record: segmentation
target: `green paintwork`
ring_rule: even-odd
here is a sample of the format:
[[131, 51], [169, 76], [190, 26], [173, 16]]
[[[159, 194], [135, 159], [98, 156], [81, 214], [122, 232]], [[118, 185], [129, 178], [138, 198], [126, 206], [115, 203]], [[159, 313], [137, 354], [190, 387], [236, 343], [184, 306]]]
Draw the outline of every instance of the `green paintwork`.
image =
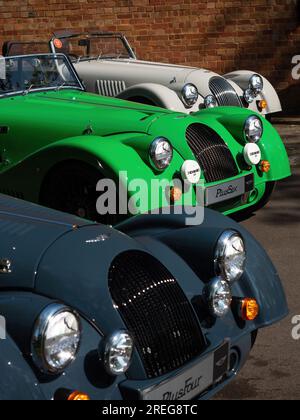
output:
[[[191, 123], [198, 122], [206, 124], [219, 133], [230, 149], [237, 162], [245, 144], [243, 136], [243, 126], [246, 118], [254, 113], [245, 109], [227, 107], [201, 111], [191, 116], [176, 113], [166, 110], [86, 93], [78, 90], [64, 89], [58, 91], [50, 91], [0, 99], [1, 127], [8, 127], [8, 132], [3, 131], [0, 135], [0, 190], [5, 193], [18, 196], [38, 203], [43, 181], [49, 170], [59, 163], [71, 160], [81, 160], [99, 169], [100, 162], [102, 175], [117, 179], [120, 171], [128, 171], [128, 180], [143, 179], [149, 184], [153, 178], [172, 180], [180, 170], [184, 160], [195, 159], [185, 139], [185, 130]], [[255, 166], [250, 170], [240, 169], [240, 176], [253, 172], [258, 196], [253, 202], [242, 205], [240, 198], [235, 205], [222, 203], [222, 213], [229, 214], [256, 204], [264, 195], [266, 182], [277, 181], [290, 175], [290, 166], [284, 145], [277, 132], [267, 121], [263, 120], [264, 134], [259, 144], [263, 157], [271, 162], [272, 168], [268, 174], [261, 174]], [[148, 159], [148, 151], [151, 143], [157, 136], [163, 136], [169, 139], [174, 147], [174, 158], [169, 168], [161, 173], [154, 171]], [[196, 205], [195, 193], [190, 204]], [[91, 134], [86, 132], [92, 128]], [[140, 211], [151, 210], [146, 208]]]

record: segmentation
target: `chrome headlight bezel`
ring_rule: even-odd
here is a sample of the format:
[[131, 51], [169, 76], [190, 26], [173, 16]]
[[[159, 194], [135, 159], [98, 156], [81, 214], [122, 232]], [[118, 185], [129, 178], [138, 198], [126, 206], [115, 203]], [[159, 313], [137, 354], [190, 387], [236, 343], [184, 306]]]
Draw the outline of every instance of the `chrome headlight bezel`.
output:
[[205, 287], [204, 292], [204, 300], [206, 301], [210, 315], [211, 315], [217, 318], [221, 318], [225, 316], [229, 312], [231, 308], [232, 298], [232, 294], [230, 285], [225, 280], [220, 277], [216, 277]]
[[204, 102], [205, 108], [209, 109], [213, 108], [218, 107], [218, 103], [216, 97], [213, 95], [208, 95], [204, 98]]
[[[151, 143], [149, 151], [149, 158], [152, 166], [157, 170], [162, 171], [168, 168], [172, 162], [174, 149], [172, 145], [169, 140], [163, 137], [158, 137]], [[163, 144], [167, 145], [168, 150], [165, 149], [165, 157], [163, 158], [158, 158], [159, 154], [159, 149]]]
[[190, 83], [187, 83], [183, 88], [181, 92], [181, 97], [184, 104], [187, 108], [192, 108], [197, 102], [199, 98], [199, 93], [197, 88], [194, 84]]
[[[245, 139], [247, 142], [254, 143], [258, 143], [262, 137], [264, 132], [264, 129], [263, 124], [261, 120], [258, 116], [254, 115], [248, 117], [245, 122], [244, 125], [244, 133]], [[254, 132], [251, 128], [251, 126], [257, 122], [259, 126], [260, 127], [256, 126]], [[252, 130], [252, 133], [249, 131]]]
[[[99, 356], [105, 370], [109, 375], [113, 376], [117, 376], [122, 375], [126, 373], [130, 367], [132, 360], [134, 349], [134, 343], [133, 339], [128, 331], [124, 330], [119, 330], [106, 337], [100, 345], [99, 352]], [[129, 356], [124, 357], [124, 364], [118, 368], [114, 368], [112, 360], [117, 357], [121, 358], [122, 356], [121, 346], [122, 340], [127, 342], [125, 344], [129, 349]], [[116, 357], [116, 352], [118, 345], [120, 348], [120, 355]], [[122, 345], [124, 348], [124, 343]]]
[[253, 74], [250, 79], [249, 82], [249, 86], [253, 91], [256, 95], [256, 96], [262, 92], [264, 87], [264, 82], [262, 77], [258, 74]]
[[[246, 249], [245, 242], [242, 236], [238, 231], [232, 230], [225, 230], [219, 238], [216, 245], [214, 259], [214, 267], [216, 275], [221, 277], [229, 283], [232, 284], [240, 279], [244, 273], [246, 264], [247, 254]], [[242, 248], [242, 252], [236, 254], [236, 256], [232, 255], [231, 254], [230, 258], [237, 258], [239, 254], [241, 257], [241, 262], [238, 266], [234, 267], [229, 265], [230, 264], [228, 252], [231, 244], [234, 243], [234, 240], [238, 241]]]
[[[82, 328], [79, 314], [71, 308], [65, 305], [57, 303], [49, 305], [41, 312], [36, 321], [33, 330], [31, 341], [31, 353], [33, 361], [40, 371], [44, 373], [56, 375], [62, 373], [75, 359], [80, 347], [81, 342]], [[79, 337], [76, 340], [76, 346], [70, 354], [70, 357], [63, 363], [59, 366], [54, 366], [47, 357], [46, 346], [47, 336], [47, 332], [55, 318], [60, 316], [64, 313], [71, 315], [77, 324], [77, 330], [76, 335]]]
[[248, 105], [249, 103], [249, 105], [255, 101], [257, 95], [255, 93], [252, 89], [249, 88], [244, 91], [244, 100], [245, 100]]

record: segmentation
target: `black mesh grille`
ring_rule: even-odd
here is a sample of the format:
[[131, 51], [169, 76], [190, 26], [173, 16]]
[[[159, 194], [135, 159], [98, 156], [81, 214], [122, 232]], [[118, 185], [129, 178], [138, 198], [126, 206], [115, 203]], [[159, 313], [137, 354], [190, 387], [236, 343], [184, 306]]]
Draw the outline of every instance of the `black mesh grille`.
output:
[[229, 82], [225, 79], [221, 77], [214, 77], [210, 79], [209, 88], [216, 98], [219, 106], [231, 106], [242, 107], [242, 103], [239, 97], [234, 89]]
[[135, 251], [131, 251], [122, 254], [116, 258], [111, 267], [109, 277], [109, 285], [112, 298], [120, 313], [128, 329], [134, 336], [137, 349], [142, 359], [148, 377], [152, 378], [160, 376], [180, 367], [198, 355], [204, 350], [205, 342], [191, 306], [184, 293], [170, 272], [157, 260], [146, 253]]
[[196, 123], [189, 126], [186, 133], [186, 137], [189, 145], [196, 158], [199, 163], [204, 174], [205, 178], [208, 183], [223, 180], [232, 177], [237, 176], [239, 173], [237, 166], [229, 148], [218, 134], [208, 126]]

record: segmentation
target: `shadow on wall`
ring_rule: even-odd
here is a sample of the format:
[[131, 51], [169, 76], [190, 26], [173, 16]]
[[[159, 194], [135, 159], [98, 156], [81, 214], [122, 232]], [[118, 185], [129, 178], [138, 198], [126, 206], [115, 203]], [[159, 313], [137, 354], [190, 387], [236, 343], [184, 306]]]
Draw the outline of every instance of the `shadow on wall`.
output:
[[292, 115], [299, 116], [300, 114], [300, 82], [297, 84], [291, 85], [287, 88], [279, 92], [279, 96], [282, 104], [282, 109], [284, 110], [284, 114], [287, 115]]
[[[228, 66], [234, 66], [235, 69], [243, 69], [252, 70], [262, 74], [269, 79], [272, 84], [277, 88], [280, 97], [282, 101], [282, 106], [284, 114], [296, 114], [300, 115], [300, 82], [296, 84], [292, 77], [292, 71], [295, 64], [292, 64], [292, 58], [296, 55], [300, 55], [300, 0], [290, 1], [289, 10], [286, 16], [282, 17], [282, 10], [275, 7], [272, 11], [272, 17], [273, 25], [272, 29], [263, 28], [263, 25], [259, 25], [257, 31], [248, 40], [244, 41], [242, 36], [240, 40], [235, 46], [234, 53], [232, 57], [233, 63], [225, 64], [224, 72], [231, 71]], [[232, 23], [242, 21], [247, 18], [248, 8], [246, 7], [238, 10], [238, 19], [234, 14], [230, 16], [229, 20], [220, 28], [215, 27], [216, 31], [221, 29], [225, 34]], [[206, 48], [209, 49], [216, 39], [206, 37]], [[225, 7], [222, 11], [225, 15], [231, 11]], [[221, 38], [221, 34], [217, 34], [217, 39]]]

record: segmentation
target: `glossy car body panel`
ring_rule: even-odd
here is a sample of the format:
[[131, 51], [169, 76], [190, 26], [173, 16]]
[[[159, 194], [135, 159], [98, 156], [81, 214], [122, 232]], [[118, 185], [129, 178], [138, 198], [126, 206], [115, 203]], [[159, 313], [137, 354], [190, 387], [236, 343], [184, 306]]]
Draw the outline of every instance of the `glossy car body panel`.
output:
[[[239, 354], [234, 371], [222, 382], [216, 384], [199, 397], [209, 398], [235, 377], [247, 359], [252, 345], [251, 334], [257, 330], [272, 324], [286, 316], [288, 311], [285, 296], [277, 272], [266, 253], [252, 236], [242, 227], [220, 214], [207, 209], [203, 225], [192, 228], [185, 225], [185, 215], [156, 216], [152, 215], [137, 216], [119, 226], [119, 231], [19, 201], [15, 199], [0, 196], [0, 206], [5, 208], [5, 215], [0, 212], [0, 221], [6, 224], [8, 233], [21, 222], [33, 233], [33, 240], [38, 242], [39, 236], [44, 240], [43, 255], [33, 247], [32, 253], [37, 256], [26, 262], [29, 272], [34, 273], [33, 280], [28, 284], [22, 264], [14, 264], [25, 259], [28, 240], [24, 241], [22, 235], [14, 234], [11, 238], [2, 236], [1, 255], [8, 255], [12, 245], [20, 252], [15, 259], [11, 256], [15, 274], [0, 275], [0, 313], [6, 318], [9, 341], [0, 341], [1, 352], [0, 364], [5, 367], [0, 379], [0, 389], [7, 373], [11, 372], [6, 363], [9, 355], [13, 367], [18, 366], [18, 388], [11, 381], [5, 382], [4, 399], [55, 399], [61, 389], [78, 389], [89, 394], [91, 398], [104, 400], [136, 398], [140, 389], [158, 385], [184, 371], [219, 347], [226, 338], [230, 340], [232, 352]], [[96, 352], [104, 337], [118, 329], [126, 329], [126, 325], [112, 299], [108, 285], [108, 272], [115, 257], [130, 250], [146, 252], [160, 261], [174, 276], [189, 301], [207, 342], [207, 346], [200, 355], [180, 368], [155, 379], [148, 379], [140, 356], [136, 350], [128, 373], [115, 378], [105, 374]], [[217, 240], [225, 229], [236, 229], [243, 237], [246, 243], [248, 259], [245, 273], [240, 281], [233, 286], [234, 297], [250, 296], [257, 299], [261, 308], [260, 316], [253, 322], [245, 323], [238, 319], [233, 308], [224, 318], [207, 322], [205, 306], [200, 299], [203, 289], [213, 274], [213, 250]], [[64, 375], [50, 376], [42, 375], [33, 364], [30, 354], [30, 339], [34, 322], [43, 308], [57, 301], [75, 308], [80, 315], [83, 327], [83, 337], [81, 346], [75, 361], [65, 371]], [[53, 231], [53, 236], [49, 235], [50, 226]]]
[[[99, 176], [111, 178], [119, 182], [119, 171], [127, 171], [129, 181], [143, 178], [149, 185], [152, 179], [166, 179], [171, 182], [180, 171], [185, 160], [196, 160], [185, 138], [187, 129], [191, 124], [200, 123], [209, 127], [217, 133], [228, 146], [239, 171], [238, 177], [254, 174], [255, 196], [252, 201], [242, 202], [240, 197], [233, 202], [226, 201], [216, 208], [226, 215], [255, 205], [263, 199], [266, 188], [266, 182], [274, 182], [290, 175], [289, 161], [283, 144], [277, 131], [263, 118], [264, 134], [259, 143], [264, 158], [270, 160], [272, 170], [267, 174], [262, 174], [257, 167], [247, 167], [242, 157], [244, 145], [243, 125], [247, 117], [253, 114], [249, 110], [228, 107], [206, 110], [188, 116], [163, 109], [89, 94], [78, 90], [64, 89], [58, 91], [32, 92], [24, 96], [1, 97], [0, 104], [2, 122], [8, 129], [0, 135], [0, 188], [2, 192], [38, 203], [46, 176], [60, 164], [64, 164], [69, 161], [83, 162], [99, 171]], [[149, 146], [159, 136], [167, 137], [174, 147], [174, 158], [168, 169], [160, 173], [154, 170], [149, 161]], [[185, 204], [196, 205], [196, 194]], [[141, 213], [152, 210], [151, 206], [139, 208]], [[163, 198], [159, 207], [169, 205], [167, 198]], [[223, 182], [233, 180], [227, 177]], [[220, 182], [213, 182], [210, 186], [216, 185]]]

